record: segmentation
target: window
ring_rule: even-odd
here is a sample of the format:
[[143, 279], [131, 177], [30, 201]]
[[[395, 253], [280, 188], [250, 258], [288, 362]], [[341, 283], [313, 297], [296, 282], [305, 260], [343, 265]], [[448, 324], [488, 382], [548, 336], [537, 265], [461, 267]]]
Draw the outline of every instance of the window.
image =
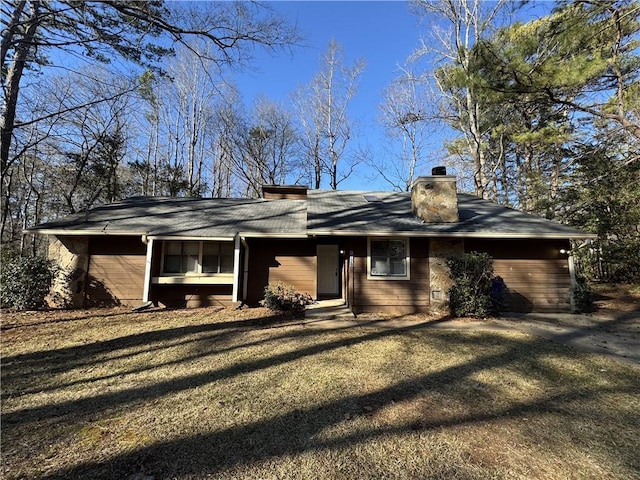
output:
[[368, 246], [369, 247], [368, 264], [368, 278], [373, 279], [394, 279], [405, 280], [409, 279], [409, 243], [408, 239], [370, 238]]
[[229, 243], [211, 242], [203, 242], [202, 251], [203, 249], [202, 260], [202, 273], [233, 273], [234, 265], [234, 250], [233, 245]]
[[234, 248], [232, 242], [194, 241], [168, 241], [164, 243], [163, 265], [162, 274], [220, 274], [233, 273], [234, 267]]

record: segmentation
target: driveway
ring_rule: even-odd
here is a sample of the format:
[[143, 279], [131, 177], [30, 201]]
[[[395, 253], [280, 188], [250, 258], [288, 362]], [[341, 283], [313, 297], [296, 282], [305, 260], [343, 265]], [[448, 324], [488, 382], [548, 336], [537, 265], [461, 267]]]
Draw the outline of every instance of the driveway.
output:
[[[640, 311], [628, 312], [601, 312], [593, 314], [508, 314], [504, 317], [485, 319], [433, 319], [424, 323], [424, 328], [447, 329], [470, 331], [484, 330], [497, 331], [519, 331], [571, 346], [584, 351], [611, 356], [640, 368]], [[396, 328], [407, 327], [421, 320], [413, 316], [398, 318], [376, 318], [368, 315], [364, 318], [359, 317], [348, 322], [361, 327]], [[344, 325], [345, 319], [333, 320]]]
[[491, 327], [516, 329], [558, 342], [570, 345], [585, 351], [611, 356], [640, 367], [640, 293], [636, 286], [620, 284], [601, 284], [593, 286], [594, 290], [596, 311], [591, 314], [572, 315], [568, 314], [539, 314], [513, 315], [508, 319], [491, 320], [487, 322]]
[[557, 342], [569, 345], [584, 351], [612, 356], [631, 364], [640, 367], [640, 311], [631, 311], [629, 312], [606, 312], [584, 315], [560, 314], [512, 314], [505, 318], [470, 321], [451, 320], [439, 323], [438, 327], [447, 328], [466, 329], [515, 330], [531, 334]]
[[418, 316], [388, 317], [369, 314], [360, 315], [356, 318], [343, 306], [332, 305], [315, 310], [307, 315], [306, 324], [311, 327], [328, 328], [342, 328], [346, 325], [362, 327], [393, 328], [407, 327], [424, 321], [424, 328], [468, 330], [518, 331], [534, 335], [577, 348], [584, 351], [611, 356], [640, 368], [640, 296], [623, 291], [607, 291], [607, 295], [599, 295], [596, 302], [597, 312], [590, 314], [506, 314], [502, 318], [480, 319], [467, 319], [427, 318]]

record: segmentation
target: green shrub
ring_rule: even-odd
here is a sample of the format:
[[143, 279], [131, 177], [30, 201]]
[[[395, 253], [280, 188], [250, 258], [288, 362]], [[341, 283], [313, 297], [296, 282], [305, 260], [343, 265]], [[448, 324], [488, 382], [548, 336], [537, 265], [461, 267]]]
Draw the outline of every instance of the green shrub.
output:
[[5, 308], [13, 308], [21, 310], [38, 309], [45, 306], [45, 298], [49, 292], [53, 281], [58, 271], [57, 266], [52, 262], [41, 257], [15, 257], [3, 263], [0, 275], [0, 307]]
[[500, 282], [496, 282], [493, 276], [493, 269], [492, 260], [487, 253], [468, 252], [447, 257], [447, 264], [450, 270], [450, 276], [455, 284], [449, 289], [449, 303], [451, 314], [457, 317], [485, 317], [497, 311], [502, 290]]
[[281, 282], [276, 282], [265, 287], [264, 299], [259, 304], [274, 311], [298, 314], [303, 312], [306, 305], [313, 303], [313, 299], [310, 295], [296, 292], [293, 286], [285, 284]]
[[575, 287], [573, 291], [574, 308], [576, 313], [586, 313], [593, 312], [595, 309], [593, 292], [587, 280], [583, 277], [577, 275]]

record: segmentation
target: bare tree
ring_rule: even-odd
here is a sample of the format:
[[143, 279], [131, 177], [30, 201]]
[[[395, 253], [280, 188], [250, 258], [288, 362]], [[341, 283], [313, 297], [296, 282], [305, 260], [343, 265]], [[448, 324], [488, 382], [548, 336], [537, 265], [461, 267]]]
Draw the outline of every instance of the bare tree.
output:
[[[122, 161], [126, 155], [127, 135], [123, 118], [129, 113], [129, 97], [112, 94], [130, 88], [128, 80], [109, 75], [108, 81], [104, 76], [105, 72], [95, 68], [89, 73], [80, 75], [71, 73], [38, 85], [25, 99], [37, 115], [52, 110], [65, 110], [67, 105], [87, 104], [87, 108], [70, 111], [64, 117], [53, 116], [24, 128], [20, 133], [21, 148], [3, 180], [2, 197], [2, 243], [12, 244], [15, 252], [27, 253], [26, 243], [20, 232], [25, 228], [46, 219], [51, 219], [64, 212], [73, 212], [99, 202], [112, 201], [128, 193]], [[91, 103], [91, 98], [110, 98], [109, 102]]]
[[244, 194], [250, 197], [255, 197], [261, 195], [261, 186], [265, 184], [284, 184], [288, 182], [295, 183], [299, 180], [298, 169], [296, 162], [295, 147], [298, 142], [298, 136], [293, 124], [290, 113], [281, 106], [262, 97], [258, 100], [254, 108], [254, 112], [250, 119], [244, 122], [245, 126], [240, 147], [241, 154], [235, 158], [234, 171], [235, 175], [245, 187]]
[[[124, 162], [128, 140], [125, 118], [130, 114], [130, 97], [122, 96], [113, 96], [112, 101], [93, 104], [82, 109], [75, 108], [63, 117], [56, 117], [54, 129], [56, 135], [47, 141], [43, 157], [52, 168], [52, 184], [50, 188], [58, 193], [64, 200], [65, 210], [71, 213], [89, 208], [95, 204], [116, 201], [128, 192], [122, 190], [121, 173], [125, 167]], [[58, 97], [58, 101], [63, 104], [67, 102], [72, 105], [89, 104], [89, 98], [106, 98], [110, 96], [110, 91], [123, 89], [111, 75], [108, 81], [95, 81], [95, 77], [71, 75], [59, 78], [52, 86], [50, 98]], [[126, 83], [127, 79], [122, 79], [121, 83]], [[60, 92], [68, 92], [61, 96]]]
[[338, 166], [345, 155], [347, 146], [352, 136], [352, 123], [348, 114], [348, 107], [356, 91], [357, 83], [365, 67], [365, 60], [356, 60], [352, 66], [345, 66], [342, 47], [333, 39], [322, 58], [319, 72], [297, 97], [302, 102], [298, 102], [298, 109], [305, 133], [306, 151], [312, 155], [310, 159], [314, 167], [315, 188], [319, 188], [323, 171], [328, 174], [331, 189], [336, 189], [339, 183], [350, 175], [353, 169], [353, 164], [349, 165], [345, 172], [340, 173]]
[[[50, 215], [117, 198], [130, 192], [131, 181], [140, 179], [142, 185], [135, 193], [199, 194], [205, 187], [206, 142], [203, 137], [208, 110], [199, 108], [183, 91], [183, 106], [192, 108], [180, 114], [190, 134], [176, 133], [184, 142], [184, 152], [166, 140], [170, 132], [176, 138], [175, 128], [168, 132], [162, 122], [163, 98], [159, 91], [153, 91], [161, 82], [149, 82], [147, 77], [164, 73], [161, 61], [174, 53], [176, 46], [192, 55], [191, 66], [200, 65], [209, 82], [220, 77], [224, 69], [248, 66], [258, 45], [273, 50], [293, 46], [298, 38], [296, 30], [267, 6], [254, 2], [165, 2], [161, 0], [142, 2], [7, 0], [1, 6], [3, 25], [0, 46], [0, 76], [3, 96], [0, 111], [0, 182], [2, 186], [1, 233], [4, 246], [8, 234], [12, 240], [24, 213], [31, 210], [24, 203], [37, 198], [40, 205], [46, 205]], [[128, 137], [138, 126], [127, 116], [117, 115], [118, 120], [107, 128], [91, 116], [98, 112], [106, 113], [120, 97], [129, 102], [133, 93], [143, 91], [146, 83], [147, 119], [145, 126], [149, 140], [145, 145], [136, 144], [137, 158], [130, 173], [122, 162], [128, 155]], [[110, 84], [119, 88], [106, 88], [91, 97], [75, 94], [75, 85], [61, 85], [56, 72]], [[66, 190], [37, 185], [35, 164], [48, 165], [51, 176], [64, 175]], [[138, 81], [124, 82], [99, 79], [103, 71], [96, 66], [118, 64], [111, 71], [132, 67], [130, 75]], [[61, 87], [57, 92], [44, 92], [41, 87], [53, 85], [55, 80]], [[96, 176], [110, 180], [97, 186], [90, 184]], [[185, 165], [169, 162], [178, 152]], [[29, 185], [42, 186], [40, 198]], [[30, 216], [27, 222], [33, 221], [39, 214]], [[149, 72], [140, 76], [141, 67]], [[97, 162], [99, 156], [110, 161]]]
[[214, 119], [211, 126], [210, 145], [211, 157], [209, 165], [210, 173], [211, 195], [216, 198], [227, 197], [238, 192], [233, 172], [236, 165], [241, 162], [242, 154], [242, 140], [245, 127], [244, 113], [239, 93], [233, 86], [226, 84], [224, 93], [218, 100], [214, 113]]
[[433, 73], [433, 78], [443, 97], [441, 118], [464, 135], [467, 153], [473, 163], [475, 192], [480, 197], [487, 198], [486, 136], [488, 131], [483, 124], [484, 106], [482, 96], [478, 92], [474, 78], [473, 48], [490, 30], [507, 3], [505, 0], [490, 3], [479, 0], [415, 0], [412, 7], [418, 16], [432, 19], [431, 38], [422, 42], [422, 47], [413, 54], [414, 60], [426, 55], [443, 65]]
[[387, 162], [371, 162], [371, 166], [390, 184], [395, 188], [402, 191], [409, 191], [416, 174], [416, 170], [421, 168], [426, 162], [425, 154], [429, 135], [429, 128], [434, 119], [434, 114], [430, 109], [433, 99], [428, 96], [428, 86], [424, 80], [416, 75], [408, 68], [402, 68], [400, 74], [384, 92], [383, 102], [380, 106], [382, 121], [389, 137], [400, 141], [401, 152], [397, 161]]
[[145, 140], [136, 146], [137, 152], [136, 159], [130, 162], [132, 173], [137, 179], [140, 194], [156, 196], [158, 185], [160, 138], [160, 101], [159, 82], [153, 72], [149, 71], [141, 75], [138, 93], [142, 100], [138, 113], [135, 117], [137, 121], [138, 137]]
[[[3, 1], [2, 12], [7, 18], [0, 45], [0, 69], [2, 73], [3, 102], [0, 114], [0, 162], [2, 179], [16, 157], [11, 155], [11, 145], [14, 139], [14, 131], [39, 121], [43, 117], [20, 116], [20, 94], [24, 73], [49, 65], [44, 55], [53, 50], [67, 52], [70, 58], [77, 58], [79, 51], [95, 62], [108, 63], [113, 56], [149, 67], [157, 67], [159, 58], [171, 53], [172, 49], [149, 41], [163, 37], [169, 45], [180, 44], [189, 48], [189, 39], [202, 38], [211, 44], [213, 53], [208, 58], [219, 66], [243, 64], [251, 55], [250, 46], [261, 45], [272, 48], [290, 45], [297, 40], [296, 32], [281, 19], [271, 14], [262, 6], [254, 3], [230, 2], [211, 2], [197, 6], [177, 4], [167, 8], [162, 1], [136, 2], [93, 2], [21, 0]], [[83, 106], [70, 106], [65, 110], [51, 114], [58, 115]], [[101, 102], [100, 97], [91, 102]]]
[[257, 100], [255, 108], [255, 117], [261, 130], [270, 133], [266, 159], [264, 163], [266, 167], [262, 175], [263, 179], [268, 180], [272, 184], [296, 183], [299, 179], [298, 166], [296, 162], [296, 153], [295, 149], [299, 141], [297, 132], [294, 127], [291, 113], [281, 105], [262, 97]]
[[[220, 93], [219, 77], [210, 75], [211, 70], [216, 66], [209, 59], [212, 55], [209, 44], [202, 42], [196, 42], [189, 45], [189, 49], [180, 49], [170, 63], [167, 69], [172, 81], [166, 85], [168, 91], [163, 101], [172, 107], [169, 114], [165, 119], [168, 129], [174, 132], [173, 164], [181, 166], [184, 170], [186, 179], [186, 196], [200, 196], [206, 191], [205, 166], [208, 144], [207, 137], [211, 129], [215, 102]], [[202, 61], [194, 64], [192, 52], [195, 52]]]
[[318, 189], [321, 187], [323, 168], [323, 163], [321, 158], [322, 128], [321, 111], [315, 107], [315, 99], [310, 93], [307, 87], [296, 90], [293, 95], [293, 101], [296, 112], [301, 128], [301, 141], [302, 155], [307, 161], [303, 162], [306, 166], [304, 174], [313, 188]]

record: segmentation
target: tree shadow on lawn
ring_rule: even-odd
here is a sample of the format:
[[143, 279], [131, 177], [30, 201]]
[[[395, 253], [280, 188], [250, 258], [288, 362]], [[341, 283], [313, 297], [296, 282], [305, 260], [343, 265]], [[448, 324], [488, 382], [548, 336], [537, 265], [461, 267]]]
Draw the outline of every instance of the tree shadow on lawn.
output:
[[[35, 311], [17, 312], [3, 312], [5, 316], [0, 327], [0, 331], [6, 331], [18, 329], [35, 327], [45, 325], [69, 323], [101, 318], [104, 319], [111, 319], [131, 315], [131, 309], [120, 307], [115, 308], [100, 308], [72, 310], [64, 310], [48, 309]], [[29, 317], [40, 316], [55, 315], [56, 319], [46, 319], [42, 321], [29, 321]], [[139, 315], [155, 313], [158, 311], [144, 311], [135, 313]]]
[[[448, 331], [442, 347], [447, 349], [472, 348], [487, 342], [498, 347], [499, 352], [473, 356], [472, 360], [436, 371], [402, 380], [372, 393], [348, 395], [319, 406], [302, 408], [243, 426], [236, 426], [210, 433], [157, 443], [105, 460], [98, 460], [67, 468], [62, 468], [41, 478], [122, 478], [140, 471], [162, 478], [195, 475], [213, 475], [250, 463], [314, 451], [344, 447], [387, 435], [417, 431], [432, 431], [446, 427], [470, 425], [492, 420], [520, 418], [546, 414], [557, 409], [559, 404], [566, 408], [576, 401], [596, 400], [601, 396], [615, 393], [640, 394], [635, 371], [617, 379], [617, 386], [565, 386], [549, 394], [542, 394], [534, 400], [491, 405], [491, 398], [478, 410], [448, 418], [384, 426], [371, 423], [368, 429], [333, 439], [322, 439], [322, 432], [343, 422], [349, 418], [373, 415], [394, 403], [412, 400], [433, 392], [451, 395], [450, 387], [462, 384], [476, 374], [496, 368], [507, 367], [524, 374], [532, 369], [552, 376], [551, 368], [544, 360], [547, 355], [575, 357], [575, 352], [535, 339], [508, 339], [496, 334], [485, 332], [472, 335]], [[132, 388], [123, 391], [106, 393], [88, 398], [16, 411], [3, 415], [4, 427], [37, 425], [42, 428], [42, 422], [58, 422], [79, 423], [88, 421], [116, 407], [120, 409], [250, 372], [257, 371], [337, 349], [391, 337], [417, 334], [426, 324], [418, 324], [396, 329], [363, 331], [353, 329], [353, 336], [316, 343], [302, 348], [187, 377], [162, 381], [150, 387]], [[284, 335], [322, 338], [323, 332], [301, 329]], [[613, 420], [604, 413], [601, 421], [605, 425]], [[453, 392], [462, 403], [466, 399], [462, 392]], [[638, 463], [626, 466], [632, 471], [640, 468]], [[620, 449], [632, 448], [632, 445], [621, 445]], [[622, 458], [635, 458], [630, 452]]]
[[493, 323], [506, 329], [513, 329], [539, 336], [561, 344], [568, 344], [584, 351], [606, 355], [622, 360], [636, 367], [640, 366], [640, 312], [615, 312], [615, 314], [602, 317], [591, 315], [569, 314], [509, 314]]
[[[165, 367], [186, 364], [214, 354], [218, 355], [293, 338], [313, 337], [321, 334], [318, 330], [310, 330], [282, 333], [257, 341], [248, 341], [229, 345], [238, 335], [250, 328], [254, 329], [258, 327], [272, 329], [282, 326], [291, 326], [292, 317], [274, 316], [270, 320], [262, 317], [259, 322], [253, 320], [247, 321], [225, 322], [235, 325], [242, 324], [244, 328], [233, 328], [225, 330], [210, 334], [192, 336], [211, 329], [184, 327], [190, 332], [187, 336], [191, 338], [168, 342], [181, 336], [176, 334], [178, 329], [170, 329], [166, 338], [152, 334], [159, 332], [148, 332], [144, 334], [137, 334], [135, 342], [129, 343], [129, 336], [104, 342], [98, 342], [84, 346], [48, 351], [40, 359], [30, 354], [31, 362], [21, 362], [10, 358], [3, 367], [3, 382], [10, 385], [19, 385], [20, 390], [15, 392], [5, 389], [0, 398], [5, 398], [14, 394], [24, 395], [54, 391], [77, 385], [112, 379]], [[139, 367], [124, 370], [120, 369], [115, 373], [98, 376], [94, 375], [72, 381], [56, 381], [55, 375], [79, 368], [86, 368], [147, 353], [160, 352], [170, 348], [191, 345], [193, 353], [166, 361], [149, 363]], [[120, 349], [104, 348], [120, 342], [116, 340], [122, 340], [122, 350], [129, 350], [132, 346], [141, 348], [126, 353], [112, 354]], [[148, 347], [146, 342], [138, 342], [148, 334], [157, 339]], [[334, 332], [351, 329], [350, 325], [332, 329]], [[42, 386], [42, 379], [46, 379], [50, 386]], [[25, 387], [31, 381], [35, 383], [31, 388]]]
[[[49, 419], [62, 420], [72, 422], [81, 421], [83, 416], [90, 412], [94, 414], [110, 410], [115, 406], [124, 406], [161, 397], [173, 393], [187, 390], [239, 375], [264, 369], [340, 348], [387, 336], [392, 333], [379, 332], [359, 335], [330, 342], [316, 343], [306, 348], [278, 354], [268, 357], [236, 364], [229, 367], [156, 383], [152, 386], [145, 386], [138, 388], [106, 393], [86, 398], [59, 403], [52, 407], [48, 405], [20, 410], [3, 415], [3, 423], [7, 429], [15, 424], [22, 425], [26, 422], [37, 422]], [[323, 332], [319, 330], [302, 330], [284, 334], [278, 339], [322, 336]], [[135, 345], [140, 345], [138, 341], [141, 336], [149, 335], [159, 342], [162, 336], [156, 337], [153, 333], [163, 333], [164, 331], [136, 335]], [[182, 327], [177, 329], [172, 329], [169, 338], [175, 338], [176, 331], [191, 331], [192, 327]], [[99, 342], [101, 353], [105, 343], [111, 345], [111, 341]], [[23, 375], [27, 375], [31, 366], [23, 370]], [[250, 344], [240, 344], [237, 348], [245, 348]], [[8, 376], [15, 383], [17, 378], [12, 378], [9, 371]], [[213, 352], [202, 352], [203, 357]], [[345, 326], [344, 330], [353, 330], [349, 327]], [[271, 341], [273, 339], [267, 339], [260, 343]], [[196, 326], [197, 331], [203, 331]], [[226, 322], [234, 324], [239, 322]], [[418, 328], [417, 325], [410, 328]]]
[[164, 349], [169, 341], [172, 347], [201, 340], [204, 338], [188, 338], [210, 332], [215, 332], [207, 338], [222, 341], [230, 339], [239, 332], [258, 328], [272, 328], [301, 321], [292, 316], [273, 314], [265, 317], [229, 321], [219, 320], [213, 317], [213, 321], [200, 324], [161, 329], [156, 329], [101, 341], [61, 348], [3, 357], [3, 367], [2, 372], [3, 380], [9, 383], [15, 383], [22, 378], [37, 377], [59, 374], [81, 367], [86, 367], [132, 356]]

